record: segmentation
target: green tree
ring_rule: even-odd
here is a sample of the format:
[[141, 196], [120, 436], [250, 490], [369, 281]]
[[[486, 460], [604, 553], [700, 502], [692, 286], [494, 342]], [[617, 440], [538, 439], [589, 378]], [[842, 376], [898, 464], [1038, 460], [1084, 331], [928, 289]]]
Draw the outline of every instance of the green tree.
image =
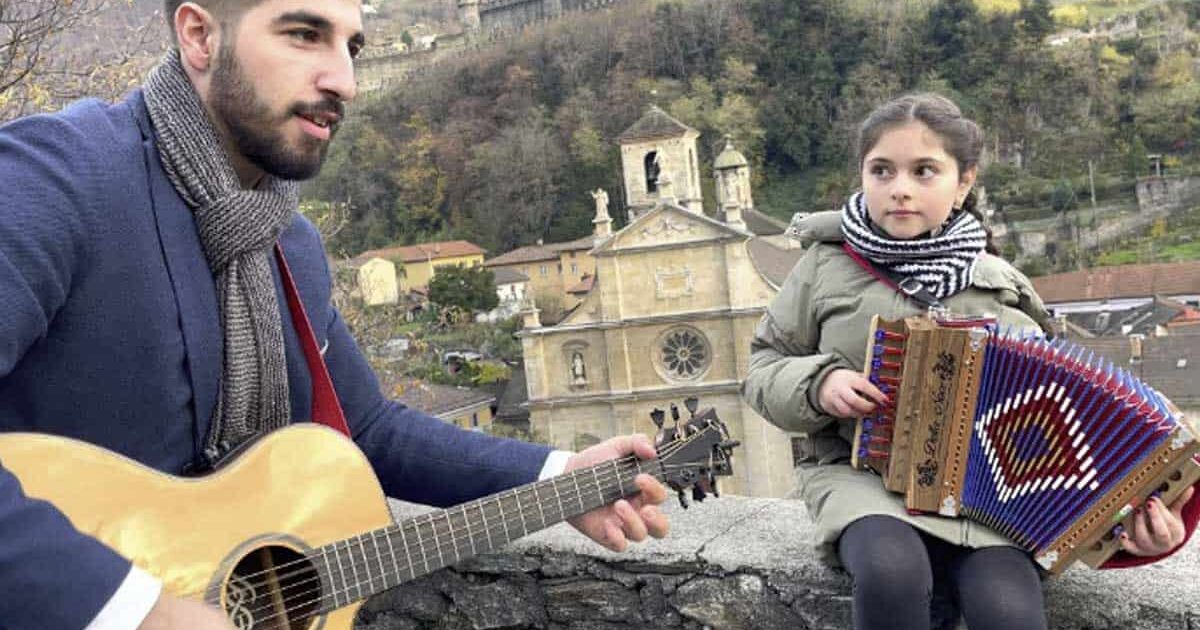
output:
[[499, 302], [495, 287], [494, 275], [491, 270], [479, 266], [467, 267], [460, 265], [439, 268], [429, 283], [429, 300], [442, 307], [456, 307], [470, 312], [487, 311], [496, 307]]

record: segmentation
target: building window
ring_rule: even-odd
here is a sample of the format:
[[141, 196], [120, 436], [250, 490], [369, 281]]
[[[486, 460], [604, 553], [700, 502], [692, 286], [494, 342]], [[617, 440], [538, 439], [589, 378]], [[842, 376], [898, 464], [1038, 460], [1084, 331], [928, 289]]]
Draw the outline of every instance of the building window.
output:
[[543, 277], [547, 276], [548, 270], [546, 265], [541, 265], [540, 268], [540, 275]]
[[689, 380], [696, 380], [704, 376], [711, 365], [712, 353], [708, 340], [699, 330], [689, 326], [680, 326], [668, 330], [660, 336], [654, 362], [661, 375], [668, 381]]
[[653, 151], [644, 156], [644, 165], [646, 189], [648, 193], [652, 193], [657, 192], [658, 188], [657, 184], [660, 172], [659, 160], [657, 152]]
[[574, 275], [578, 275], [578, 267], [577, 263], [571, 263], [571, 274]]
[[471, 427], [476, 429], [479, 425], [478, 413], [472, 413], [471, 422]]

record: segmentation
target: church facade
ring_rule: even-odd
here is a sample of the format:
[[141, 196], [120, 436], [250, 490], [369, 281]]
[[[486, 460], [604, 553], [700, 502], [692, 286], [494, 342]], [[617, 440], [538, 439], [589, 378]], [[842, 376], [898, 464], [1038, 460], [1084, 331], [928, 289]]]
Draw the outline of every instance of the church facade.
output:
[[698, 133], [654, 107], [620, 138], [630, 223], [614, 234], [605, 195], [598, 195], [593, 249], [596, 271], [592, 289], [558, 325], [541, 327], [536, 307], [526, 308], [522, 337], [531, 426], [538, 437], [560, 448], [579, 449], [614, 435], [637, 432], [653, 435], [657, 429], [649, 416], [654, 409], [669, 410], [674, 403], [686, 419], [683, 400], [691, 395], [699, 398], [701, 408], [713, 407], [742, 446], [736, 452], [734, 479], [722, 482], [726, 491], [753, 496], [781, 496], [791, 488], [793, 463], [790, 436], [769, 424], [740, 400], [739, 390], [746, 373], [753, 330], [800, 251], [782, 243], [783, 224], [753, 210], [747, 161], [729, 145], [714, 164], [721, 210], [712, 218], [703, 212], [696, 152]]

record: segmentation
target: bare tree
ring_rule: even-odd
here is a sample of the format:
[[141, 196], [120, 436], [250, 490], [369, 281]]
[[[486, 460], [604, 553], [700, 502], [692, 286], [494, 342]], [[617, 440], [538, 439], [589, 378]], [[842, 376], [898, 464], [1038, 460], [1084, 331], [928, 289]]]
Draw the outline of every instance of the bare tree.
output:
[[146, 10], [135, 8], [133, 0], [0, 0], [0, 121], [33, 112], [55, 108], [87, 94], [109, 99], [118, 97], [136, 82], [162, 45], [157, 16], [143, 15]]

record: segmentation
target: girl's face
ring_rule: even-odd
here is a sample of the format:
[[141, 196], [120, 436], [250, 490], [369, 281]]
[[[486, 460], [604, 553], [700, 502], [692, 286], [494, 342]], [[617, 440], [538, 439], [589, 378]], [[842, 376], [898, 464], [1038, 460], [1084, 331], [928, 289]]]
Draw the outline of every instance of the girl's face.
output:
[[961, 176], [955, 159], [945, 151], [941, 138], [920, 121], [911, 121], [885, 131], [863, 159], [861, 178], [871, 220], [894, 239], [909, 240], [942, 225], [956, 206], [960, 206], [975, 180], [976, 172], [974, 166]]

